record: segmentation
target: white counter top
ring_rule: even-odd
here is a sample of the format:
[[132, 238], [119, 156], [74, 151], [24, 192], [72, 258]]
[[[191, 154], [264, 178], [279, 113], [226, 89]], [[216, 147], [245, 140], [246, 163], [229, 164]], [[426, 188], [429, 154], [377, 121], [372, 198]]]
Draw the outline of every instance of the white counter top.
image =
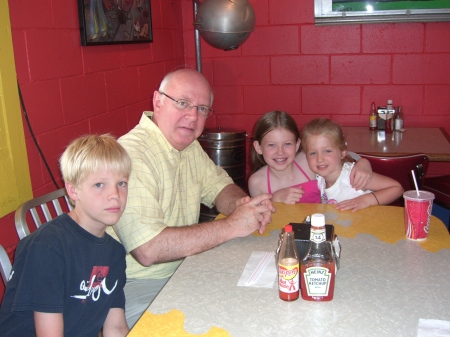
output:
[[[424, 249], [424, 245], [403, 238], [403, 228], [398, 230], [400, 215], [404, 208], [378, 206], [378, 213], [374, 207], [365, 215], [372, 214], [372, 224], [377, 224], [385, 230], [392, 228], [394, 243], [385, 242], [383, 235], [361, 233], [366, 226], [369, 233], [371, 225], [360, 223], [364, 216], [364, 210], [357, 212], [353, 223], [348, 221], [349, 213], [330, 211], [332, 206], [321, 206], [320, 210], [326, 210], [327, 223], [333, 223], [342, 246], [341, 263], [336, 279], [334, 299], [330, 302], [308, 302], [301, 299], [290, 303], [279, 300], [276, 280], [273, 288], [238, 287], [237, 284], [252, 251], [275, 251], [280, 230], [272, 230], [269, 236], [252, 235], [246, 238], [235, 239], [211, 250], [198, 255], [186, 258], [182, 264], [131, 332], [129, 336], [164, 336], [164, 326], [169, 319], [176, 327], [170, 330], [206, 336], [352, 336], [416, 336], [419, 318], [450, 320], [450, 238], [443, 223], [433, 216], [431, 227], [433, 231], [428, 240], [438, 241], [443, 249]], [[281, 228], [286, 224], [283, 219], [293, 223], [292, 215], [274, 217], [273, 226]], [[381, 223], [387, 215], [394, 223]], [[309, 205], [305, 212], [311, 211], [316, 205]], [[348, 229], [353, 227], [358, 228], [353, 234]], [[154, 319], [150, 325], [147, 320], [151, 315]], [[379, 219], [374, 219], [373, 214], [379, 214]], [[183, 314], [185, 321], [182, 326]]]

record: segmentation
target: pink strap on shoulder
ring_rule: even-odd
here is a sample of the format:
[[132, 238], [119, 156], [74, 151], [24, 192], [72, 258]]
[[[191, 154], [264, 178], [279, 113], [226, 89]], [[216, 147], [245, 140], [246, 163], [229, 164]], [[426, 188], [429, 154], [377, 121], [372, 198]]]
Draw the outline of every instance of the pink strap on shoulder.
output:
[[267, 179], [268, 193], [271, 194], [273, 193], [271, 193], [270, 180], [270, 169], [268, 165], [267, 168]]
[[311, 180], [301, 167], [295, 160], [293, 161], [294, 163], [297, 167], [303, 174], [308, 180], [308, 181], [312, 181]]

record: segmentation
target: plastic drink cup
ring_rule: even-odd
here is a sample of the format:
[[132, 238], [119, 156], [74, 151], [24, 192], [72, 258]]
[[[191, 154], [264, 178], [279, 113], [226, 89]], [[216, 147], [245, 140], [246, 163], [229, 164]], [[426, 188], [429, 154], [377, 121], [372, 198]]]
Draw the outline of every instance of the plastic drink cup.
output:
[[404, 209], [405, 219], [405, 229], [407, 237], [412, 240], [425, 240], [428, 235], [430, 223], [433, 201], [435, 197], [433, 193], [425, 191], [419, 191], [419, 196], [416, 190], [410, 190], [412, 191], [407, 191], [403, 194], [405, 205]]

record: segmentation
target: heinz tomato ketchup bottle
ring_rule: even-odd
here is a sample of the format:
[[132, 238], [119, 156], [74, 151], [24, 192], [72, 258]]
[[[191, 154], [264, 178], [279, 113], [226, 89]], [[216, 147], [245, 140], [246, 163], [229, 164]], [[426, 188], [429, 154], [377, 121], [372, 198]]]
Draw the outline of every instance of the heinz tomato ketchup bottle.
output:
[[296, 301], [299, 297], [299, 260], [297, 248], [294, 238], [294, 233], [291, 225], [286, 225], [284, 234], [278, 259], [279, 293], [280, 298], [285, 301]]
[[328, 301], [333, 300], [335, 279], [335, 263], [326, 240], [325, 221], [325, 216], [322, 214], [312, 214], [311, 219], [310, 244], [309, 252], [301, 262], [301, 295], [304, 300], [315, 301]]

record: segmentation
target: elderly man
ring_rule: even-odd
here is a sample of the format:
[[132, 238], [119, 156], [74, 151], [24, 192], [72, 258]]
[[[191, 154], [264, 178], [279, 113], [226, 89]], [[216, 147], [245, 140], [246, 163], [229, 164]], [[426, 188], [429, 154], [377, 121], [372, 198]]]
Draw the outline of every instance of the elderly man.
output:
[[[203, 150], [197, 140], [203, 131], [206, 120], [212, 112], [211, 106], [213, 99], [212, 89], [203, 75], [193, 70], [183, 69], [168, 74], [161, 83], [159, 90], [154, 92], [153, 100], [154, 112], [144, 112], [138, 125], [119, 140], [131, 156], [133, 168], [129, 181], [128, 205], [119, 222], [114, 226], [114, 230], [128, 253], [127, 258], [126, 313], [128, 325], [132, 327], [180, 264], [182, 258], [205, 251], [231, 239], [246, 236], [256, 231], [263, 232], [274, 210], [268, 193], [251, 199], [232, 180], [222, 168], [216, 166]], [[200, 203], [210, 206], [215, 205], [220, 212], [229, 216], [225, 219], [198, 224]]]

